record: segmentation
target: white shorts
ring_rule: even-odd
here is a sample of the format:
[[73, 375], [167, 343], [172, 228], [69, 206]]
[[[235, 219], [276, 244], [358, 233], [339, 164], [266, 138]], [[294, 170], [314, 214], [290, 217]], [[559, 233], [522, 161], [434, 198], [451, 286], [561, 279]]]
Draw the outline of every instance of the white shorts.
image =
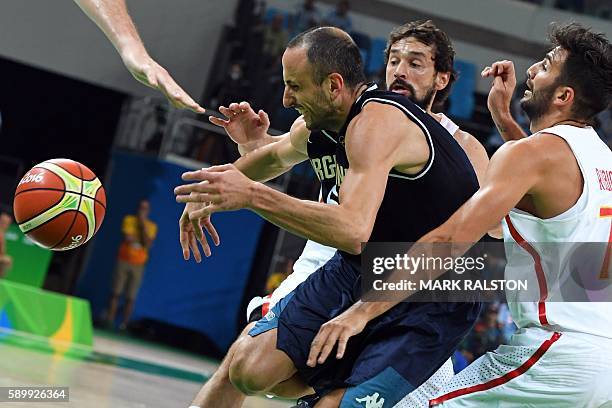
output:
[[448, 359], [430, 378], [396, 404], [394, 408], [429, 408], [429, 400], [441, 392], [445, 384], [452, 380], [454, 373], [452, 360]]
[[430, 407], [445, 408], [465, 407], [568, 408], [612, 407], [612, 340], [596, 336], [571, 332], [554, 332], [540, 328], [533, 327], [519, 330], [512, 338], [509, 345], [501, 345], [497, 350], [485, 354], [455, 376], [430, 403]]

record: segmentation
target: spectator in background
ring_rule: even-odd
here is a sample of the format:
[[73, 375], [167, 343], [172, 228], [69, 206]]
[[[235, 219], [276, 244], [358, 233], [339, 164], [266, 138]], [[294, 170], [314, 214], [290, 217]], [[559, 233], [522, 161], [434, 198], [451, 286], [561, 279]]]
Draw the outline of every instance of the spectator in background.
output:
[[251, 86], [249, 81], [245, 78], [242, 64], [236, 61], [231, 64], [227, 76], [214, 87], [210, 103], [215, 108], [221, 105], [226, 106], [235, 101], [240, 101], [250, 99]]
[[12, 218], [9, 214], [5, 212], [1, 212], [0, 215], [0, 279], [4, 277], [6, 273], [12, 266], [12, 257], [7, 254], [6, 239], [5, 235], [12, 222]]
[[[263, 41], [262, 52], [265, 59], [264, 68], [268, 68], [274, 65], [283, 53], [288, 42], [288, 32], [283, 28], [284, 20], [284, 16], [281, 14], [275, 14], [273, 17], [269, 25], [265, 26], [263, 34]], [[242, 99], [233, 99], [236, 100], [244, 100]]]
[[149, 219], [150, 205], [148, 200], [144, 199], [139, 202], [137, 215], [126, 215], [123, 220], [122, 227], [123, 240], [120, 246], [117, 263], [113, 278], [112, 291], [107, 319], [107, 323], [111, 328], [114, 323], [117, 311], [120, 296], [125, 293], [125, 302], [123, 318], [119, 329], [125, 330], [132, 313], [134, 302], [141, 284], [144, 271], [149, 255], [149, 251], [157, 233], [157, 225]]
[[304, 0], [303, 4], [299, 7], [294, 17], [293, 32], [299, 33], [320, 25], [321, 23], [321, 16], [315, 4], [314, 0]]
[[352, 30], [352, 21], [348, 13], [350, 5], [348, 0], [340, 0], [337, 4], [335, 10], [328, 14], [325, 20], [325, 24], [336, 27], [340, 28], [348, 33]]

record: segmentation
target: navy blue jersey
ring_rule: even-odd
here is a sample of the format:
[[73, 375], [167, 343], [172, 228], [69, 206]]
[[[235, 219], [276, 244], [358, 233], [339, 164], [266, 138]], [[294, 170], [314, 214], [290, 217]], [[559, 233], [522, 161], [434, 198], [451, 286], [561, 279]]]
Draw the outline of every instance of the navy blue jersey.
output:
[[321, 198], [322, 202], [338, 204], [338, 199], [337, 192], [335, 187], [336, 183], [336, 161], [337, 139], [337, 133], [324, 130], [311, 131], [307, 144], [307, 152], [310, 162], [317, 177], [321, 183]]
[[[336, 155], [337, 159], [337, 188], [339, 188], [349, 166], [343, 141], [346, 135], [346, 129], [353, 118], [358, 115], [367, 103], [382, 103], [398, 109], [422, 129], [430, 150], [430, 156], [424, 168], [418, 174], [410, 175], [391, 170], [388, 177], [386, 189], [369, 242], [414, 242], [427, 233], [442, 224], [465, 202], [478, 190], [479, 185], [473, 168], [465, 152], [444, 127], [427, 113], [403, 95], [376, 89], [372, 86], [356, 100], [343, 127], [339, 133]], [[359, 257], [341, 251], [342, 255], [355, 264], [359, 264]]]

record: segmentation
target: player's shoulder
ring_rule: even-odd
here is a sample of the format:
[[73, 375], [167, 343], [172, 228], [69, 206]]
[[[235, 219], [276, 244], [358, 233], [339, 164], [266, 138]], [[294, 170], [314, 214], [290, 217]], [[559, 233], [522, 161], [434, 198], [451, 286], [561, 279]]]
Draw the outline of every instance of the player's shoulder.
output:
[[573, 155], [569, 146], [563, 139], [555, 135], [547, 133], [539, 133], [522, 139], [509, 141], [504, 143], [493, 156], [497, 162], [504, 161], [513, 166], [523, 166], [528, 167], [534, 170], [539, 169], [544, 170], [561, 162], [569, 159], [573, 160]]
[[393, 105], [391, 105], [383, 101], [373, 101], [367, 103], [362, 107], [361, 111], [351, 122], [351, 126], [358, 124], [361, 126], [369, 126], [393, 129], [400, 131], [406, 128], [412, 128], [419, 129], [415, 122], [409, 119], [404, 112]]
[[513, 145], [516, 145], [515, 149], [521, 149], [526, 152], [537, 155], [541, 159], [546, 158], [551, 159], [565, 156], [572, 151], [565, 139], [555, 134], [544, 132], [540, 132], [522, 139], [513, 141]]

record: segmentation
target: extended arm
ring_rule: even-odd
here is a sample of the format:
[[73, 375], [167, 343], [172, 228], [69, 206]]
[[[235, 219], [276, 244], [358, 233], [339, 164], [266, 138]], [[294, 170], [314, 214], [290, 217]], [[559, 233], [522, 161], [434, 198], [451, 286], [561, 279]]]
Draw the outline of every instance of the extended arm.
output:
[[[388, 173], [398, 163], [397, 152], [408, 150], [399, 148], [409, 134], [420, 132], [417, 126], [407, 120], [399, 110], [379, 104], [368, 104], [359, 116], [352, 121], [347, 132], [346, 149], [350, 165], [340, 189], [340, 205], [331, 205], [296, 199], [262, 185], [242, 180], [232, 166], [222, 166], [208, 171], [187, 173], [184, 180], [204, 180], [200, 183], [176, 187], [177, 201], [186, 202], [194, 200], [213, 202], [198, 217], [211, 212], [232, 210], [245, 207], [251, 209], [282, 228], [315, 241], [356, 254], [361, 251], [361, 243], [369, 239], [380, 204], [384, 195]], [[401, 164], [410, 168], [411, 158], [403, 158]], [[198, 197], [186, 196], [192, 192], [200, 193]], [[418, 133], [425, 144], [422, 133]], [[426, 161], [419, 158], [418, 163]]]
[[150, 87], [161, 91], [176, 108], [186, 108], [198, 113], [203, 113], [204, 109], [191, 98], [174, 80], [165, 69], [151, 58], [145, 48], [127, 9], [125, 0], [75, 0], [76, 3], [104, 33], [119, 53], [126, 67], [138, 81]]

